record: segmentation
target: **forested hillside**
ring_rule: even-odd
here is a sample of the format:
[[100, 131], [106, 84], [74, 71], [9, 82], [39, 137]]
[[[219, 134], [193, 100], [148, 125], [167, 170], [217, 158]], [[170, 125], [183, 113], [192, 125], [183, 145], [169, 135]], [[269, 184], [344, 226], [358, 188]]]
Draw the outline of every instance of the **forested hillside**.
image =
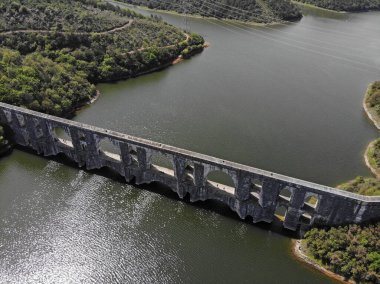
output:
[[121, 26], [127, 22], [126, 17], [131, 16], [129, 11], [120, 9], [108, 3], [91, 0], [71, 1], [64, 1], [46, 0], [42, 1], [36, 0], [2, 0], [0, 3], [0, 12], [2, 17], [0, 19], [0, 30], [18, 30], [16, 29], [51, 30], [80, 31], [101, 31], [113, 28], [115, 26]]
[[310, 4], [327, 9], [339, 11], [362, 11], [375, 10], [380, 9], [380, 0], [296, 0], [307, 4]]
[[0, 3], [0, 101], [60, 116], [70, 116], [76, 108], [90, 100], [97, 93], [93, 84], [100, 82], [130, 78], [168, 65], [181, 54], [189, 56], [203, 48], [204, 39], [196, 34], [189, 35], [157, 18], [146, 18], [131, 11], [117, 7], [98, 0], [5, 0]]
[[145, 6], [154, 9], [169, 10], [181, 13], [200, 15], [206, 17], [212, 17], [226, 19], [234, 19], [238, 20], [265, 23], [275, 22], [283, 20], [287, 20], [291, 21], [300, 19], [302, 16], [298, 8], [288, 0], [208, 0], [204, 1], [198, 0], [186, 0], [188, 1], [177, 0], [121, 0], [124, 2], [136, 5]]
[[357, 283], [379, 283], [380, 279], [380, 223], [368, 226], [350, 225], [337, 228], [325, 229], [313, 229], [305, 234], [305, 242], [308, 251], [314, 259], [319, 260], [331, 270], [349, 279], [353, 279]]
[[[343, 276], [347, 279], [351, 279], [358, 283], [379, 283], [380, 279], [380, 222], [373, 224], [360, 226], [355, 224], [333, 228], [326, 229], [322, 228], [316, 228], [312, 229], [305, 234], [305, 239], [302, 241], [303, 247], [309, 257], [336, 273]], [[340, 189], [363, 195], [372, 196], [380, 196], [380, 180], [373, 178], [366, 178], [359, 176], [353, 180], [339, 186]]]

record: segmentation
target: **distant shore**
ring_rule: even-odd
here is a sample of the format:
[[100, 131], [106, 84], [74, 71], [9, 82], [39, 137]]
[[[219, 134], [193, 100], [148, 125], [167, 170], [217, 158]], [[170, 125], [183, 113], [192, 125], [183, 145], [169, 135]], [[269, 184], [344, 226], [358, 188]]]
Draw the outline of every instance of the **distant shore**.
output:
[[184, 16], [197, 19], [205, 19], [220, 20], [232, 23], [237, 23], [249, 25], [254, 26], [274, 26], [279, 24], [283, 24], [284, 22], [289, 23], [297, 22], [298, 21], [280, 20], [275, 22], [263, 23], [248, 21], [237, 20], [225, 18], [221, 19], [218, 19], [214, 17], [207, 17], [199, 15], [193, 14], [185, 14], [170, 10], [153, 9], [143, 6], [135, 5], [113, 0], [108, 1], [111, 2], [118, 4], [124, 5], [128, 7], [132, 7], [151, 12], [156, 12], [174, 15], [180, 16]]
[[291, 2], [297, 5], [310, 8], [316, 9], [328, 12], [336, 13], [341, 14], [346, 14], [349, 12], [343, 11], [338, 11], [325, 8], [317, 6], [312, 4], [300, 2], [299, 1], [291, 0]]
[[313, 8], [328, 12], [332, 12], [341, 14], [356, 13], [361, 13], [373, 11], [379, 11], [380, 9], [378, 8], [367, 8], [369, 9], [363, 8], [358, 8], [356, 9], [354, 8], [350, 10], [350, 9], [343, 10], [339, 11], [340, 10], [335, 10], [317, 6], [313, 4], [308, 3], [304, 3], [296, 0], [291, 0], [292, 3], [305, 7]]

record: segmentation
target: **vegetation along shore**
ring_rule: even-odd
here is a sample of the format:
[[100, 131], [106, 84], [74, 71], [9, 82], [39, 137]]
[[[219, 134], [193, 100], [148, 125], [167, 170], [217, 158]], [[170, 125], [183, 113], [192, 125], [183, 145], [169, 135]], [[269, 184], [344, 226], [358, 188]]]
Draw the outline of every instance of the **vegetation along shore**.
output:
[[0, 79], [0, 101], [3, 102], [62, 117], [72, 117], [77, 109], [91, 102], [98, 94], [95, 87], [96, 83], [126, 79], [159, 70], [169, 66], [179, 57], [186, 59], [204, 50], [204, 39], [196, 33], [188, 34], [156, 17], [145, 17], [130, 10], [122, 8], [100, 0], [92, 0], [74, 1], [70, 0], [48, 1], [26, 0], [5, 0], [0, 3], [0, 70], [2, 75]]
[[196, 0], [187, 0], [183, 6], [184, 1], [176, 0], [171, 1], [163, 0], [152, 1], [146, 0], [118, 0], [124, 3], [146, 7], [153, 9], [172, 11], [183, 14], [198, 15], [203, 17], [207, 17], [221, 19], [228, 19], [259, 23], [269, 23], [285, 21], [296, 21], [301, 19], [302, 15], [298, 7], [289, 0], [275, 0], [231, 1], [223, 0], [219, 1], [213, 0], [202, 1]]
[[[324, 273], [339, 280], [357, 283], [380, 283], [380, 222], [374, 224], [362, 225], [363, 226], [353, 224], [336, 228], [314, 228], [304, 234], [304, 239], [295, 242], [294, 252], [297, 257]], [[369, 167], [376, 178], [360, 176], [348, 182], [338, 186], [339, 189], [359, 194], [371, 196], [380, 196], [380, 138], [369, 144], [364, 156], [366, 164]], [[380, 82], [375, 82], [369, 86], [365, 95], [363, 106], [368, 115], [378, 128], [379, 124], [380, 110]]]
[[363, 102], [363, 106], [365, 111], [367, 115], [377, 128], [378, 129], [380, 130], [380, 81], [377, 81], [371, 84], [370, 84], [366, 92]]
[[360, 12], [374, 10], [380, 10], [380, 0], [296, 0], [299, 2], [307, 4], [326, 9], [331, 10], [343, 12]]
[[367, 167], [369, 167], [371, 171], [376, 177], [378, 179], [380, 179], [380, 138], [371, 142], [368, 146], [365, 153], [365, 160]]

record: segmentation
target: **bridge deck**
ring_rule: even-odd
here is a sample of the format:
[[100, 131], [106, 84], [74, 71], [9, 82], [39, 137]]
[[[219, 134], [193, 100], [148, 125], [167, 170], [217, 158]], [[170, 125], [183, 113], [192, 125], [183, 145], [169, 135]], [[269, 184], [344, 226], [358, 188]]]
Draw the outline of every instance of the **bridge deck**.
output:
[[[37, 112], [22, 108], [0, 103], [0, 122], [7, 125], [14, 131], [16, 143], [33, 148], [39, 153], [46, 155], [66, 154], [80, 165], [85, 166], [89, 169], [105, 167], [109, 167], [120, 173], [128, 180], [135, 178], [137, 183], [148, 183], [154, 181], [159, 181], [168, 185], [182, 197], [188, 192], [192, 201], [214, 199], [224, 202], [241, 217], [252, 216], [255, 222], [264, 221], [270, 223], [275, 215], [276, 208], [284, 206], [286, 210], [284, 218], [284, 227], [295, 230], [300, 223], [302, 218], [310, 219], [310, 225], [316, 222], [322, 225], [336, 225], [351, 222], [356, 223], [380, 218], [380, 196], [364, 196], [271, 172], [202, 154], [129, 135]], [[219, 171], [231, 177], [234, 183], [234, 187], [208, 180], [208, 174], [214, 171]], [[151, 157], [157, 154], [169, 158], [174, 166], [173, 170], [152, 163]], [[102, 149], [99, 143], [105, 139], [110, 141], [117, 149], [118, 154]], [[56, 137], [55, 129], [61, 128], [70, 136], [71, 141]], [[308, 203], [309, 197], [315, 197], [317, 201], [314, 207]], [[290, 193], [284, 196], [282, 190], [286, 190]], [[188, 168], [189, 162], [192, 166]]]

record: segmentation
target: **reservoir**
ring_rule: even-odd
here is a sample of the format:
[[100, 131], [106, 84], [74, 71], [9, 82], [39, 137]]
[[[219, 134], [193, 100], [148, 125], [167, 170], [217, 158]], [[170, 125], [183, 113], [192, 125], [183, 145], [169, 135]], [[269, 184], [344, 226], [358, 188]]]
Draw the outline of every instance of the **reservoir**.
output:
[[[266, 27], [255, 27], [202, 19], [184, 17], [158, 13], [169, 23], [187, 28], [204, 36], [211, 45], [202, 54], [162, 71], [127, 81], [98, 85], [101, 95], [94, 104], [81, 110], [74, 120], [118, 131], [298, 178], [332, 186], [360, 175], [370, 175], [362, 159], [367, 144], [379, 134], [367, 119], [361, 107], [364, 93], [369, 83], [380, 78], [380, 13], [340, 14], [309, 10], [299, 23]], [[268, 226], [256, 225], [241, 221], [226, 209], [213, 203], [188, 204], [166, 189], [155, 186], [133, 187], [103, 171], [91, 172], [79, 170], [63, 160], [51, 160], [18, 150], [0, 162], [0, 283], [130, 283], [134, 282], [147, 283], [336, 283], [324, 275], [297, 261], [291, 254], [291, 238]]]

